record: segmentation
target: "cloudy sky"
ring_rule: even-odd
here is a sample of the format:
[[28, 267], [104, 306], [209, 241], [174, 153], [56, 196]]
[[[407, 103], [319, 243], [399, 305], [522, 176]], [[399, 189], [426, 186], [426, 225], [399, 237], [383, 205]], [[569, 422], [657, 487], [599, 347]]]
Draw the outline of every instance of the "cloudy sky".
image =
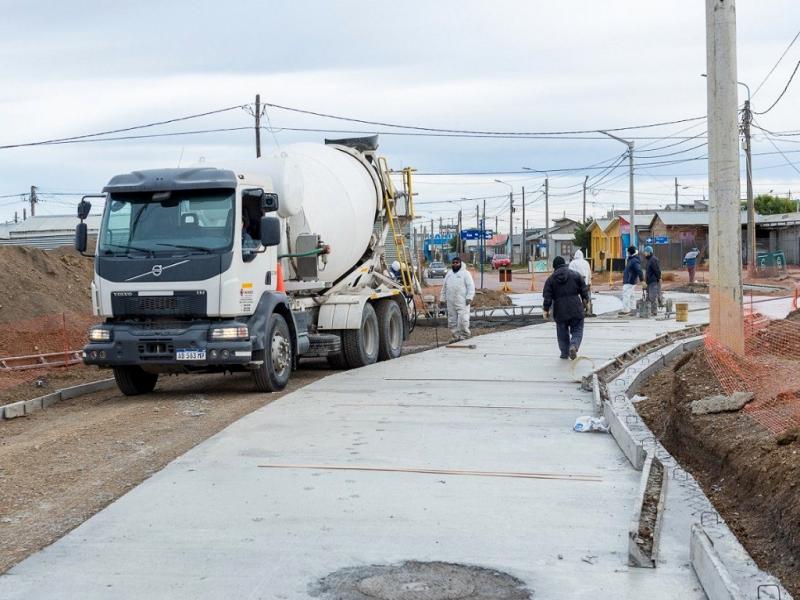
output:
[[[601, 0], [385, 1], [317, 0], [141, 1], [134, 3], [82, 0], [3, 0], [0, 33], [0, 147], [113, 130], [251, 103], [258, 92], [269, 103], [362, 120], [442, 129], [517, 132], [595, 130], [685, 119], [705, 115], [705, 14], [702, 0]], [[529, 225], [543, 224], [542, 174], [520, 172], [524, 166], [551, 173], [551, 215], [581, 216], [581, 181], [589, 174], [588, 213], [596, 215], [627, 205], [627, 164], [609, 171], [626, 147], [597, 133], [563, 139], [524, 139], [395, 135], [402, 130], [269, 108], [265, 116], [275, 132], [262, 135], [265, 153], [277, 144], [323, 139], [325, 132], [298, 132], [289, 129], [382, 131], [381, 148], [393, 167], [417, 167], [418, 211], [427, 218], [449, 219], [463, 206], [465, 221], [474, 222], [476, 198], [487, 197], [487, 214], [508, 228], [508, 185], [526, 191]], [[134, 169], [232, 161], [254, 155], [252, 129], [202, 134], [0, 149], [0, 223], [27, 205], [21, 195], [36, 184], [40, 193], [39, 213], [72, 213], [80, 192], [97, 192], [113, 174]], [[706, 163], [704, 157], [704, 120], [623, 132], [635, 140], [637, 205], [653, 208], [674, 200], [675, 176], [683, 202], [707, 195]], [[800, 4], [795, 0], [738, 0], [738, 75], [754, 92], [800, 29]], [[756, 129], [753, 146], [755, 190], [800, 196], [800, 137], [770, 137]], [[254, 118], [243, 108], [109, 137], [248, 127]], [[767, 130], [778, 132], [800, 130], [800, 81], [795, 81], [779, 104], [756, 121]], [[753, 97], [754, 110], [765, 110], [781, 92], [800, 57], [799, 40]]]

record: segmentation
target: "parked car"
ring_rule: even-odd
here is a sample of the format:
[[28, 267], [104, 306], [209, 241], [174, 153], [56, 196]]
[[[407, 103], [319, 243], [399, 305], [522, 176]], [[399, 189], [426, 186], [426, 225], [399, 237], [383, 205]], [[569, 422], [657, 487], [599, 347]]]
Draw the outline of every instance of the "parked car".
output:
[[429, 278], [444, 278], [447, 272], [447, 268], [444, 263], [436, 261], [430, 263], [428, 267], [426, 276]]
[[491, 263], [492, 269], [497, 269], [501, 267], [507, 267], [511, 265], [511, 261], [508, 255], [498, 254], [493, 256]]

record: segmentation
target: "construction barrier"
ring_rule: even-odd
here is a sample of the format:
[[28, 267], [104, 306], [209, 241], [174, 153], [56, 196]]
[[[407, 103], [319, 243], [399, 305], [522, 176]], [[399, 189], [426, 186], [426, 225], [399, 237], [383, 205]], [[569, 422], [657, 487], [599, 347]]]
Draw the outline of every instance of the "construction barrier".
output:
[[793, 315], [786, 319], [774, 320], [756, 312], [745, 314], [745, 350], [742, 356], [736, 355], [707, 335], [705, 342], [705, 349], [707, 361], [726, 394], [742, 391], [754, 392], [754, 399], [743, 408], [749, 416], [776, 435], [800, 426], [800, 341], [800, 321], [796, 321]]

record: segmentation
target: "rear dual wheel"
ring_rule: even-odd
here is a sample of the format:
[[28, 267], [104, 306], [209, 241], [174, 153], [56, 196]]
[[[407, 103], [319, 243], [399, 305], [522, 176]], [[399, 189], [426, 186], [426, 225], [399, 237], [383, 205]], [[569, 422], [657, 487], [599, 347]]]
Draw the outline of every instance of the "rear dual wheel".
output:
[[387, 360], [401, 356], [404, 333], [403, 315], [400, 307], [394, 300], [386, 299], [377, 302], [374, 306], [370, 303], [365, 303], [359, 329], [341, 331], [342, 345], [341, 353], [327, 357], [329, 364], [335, 368], [356, 368], [372, 364], [380, 360]]

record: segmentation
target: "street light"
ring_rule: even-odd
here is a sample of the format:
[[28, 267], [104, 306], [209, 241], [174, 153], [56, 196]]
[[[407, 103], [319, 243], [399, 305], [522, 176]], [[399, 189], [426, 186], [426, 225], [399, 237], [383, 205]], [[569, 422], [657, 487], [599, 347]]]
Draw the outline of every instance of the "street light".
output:
[[[750, 103], [751, 99], [750, 86], [737, 80], [737, 84], [744, 87], [747, 93], [747, 99], [744, 103], [742, 123], [742, 128], [745, 141], [746, 167], [747, 212], [747, 232], [748, 270], [751, 276], [755, 275], [756, 265], [756, 255], [755, 211], [753, 194], [752, 173], [751, 142], [750, 126], [752, 119], [752, 115]], [[707, 78], [707, 74], [703, 73], [701, 76]]]
[[510, 209], [509, 241], [510, 253], [510, 258], [511, 264], [514, 264], [514, 254], [513, 231], [513, 220], [514, 216], [513, 197], [513, 185], [499, 179], [495, 179], [494, 182], [502, 184], [508, 186], [510, 191], [509, 193]]
[[629, 221], [630, 233], [630, 244], [638, 249], [638, 236], [636, 235], [635, 222], [634, 191], [634, 163], [633, 159], [634, 147], [634, 142], [616, 136], [605, 131], [599, 130], [598, 132], [618, 141], [625, 144], [628, 148], [629, 168], [629, 189], [630, 217]]

